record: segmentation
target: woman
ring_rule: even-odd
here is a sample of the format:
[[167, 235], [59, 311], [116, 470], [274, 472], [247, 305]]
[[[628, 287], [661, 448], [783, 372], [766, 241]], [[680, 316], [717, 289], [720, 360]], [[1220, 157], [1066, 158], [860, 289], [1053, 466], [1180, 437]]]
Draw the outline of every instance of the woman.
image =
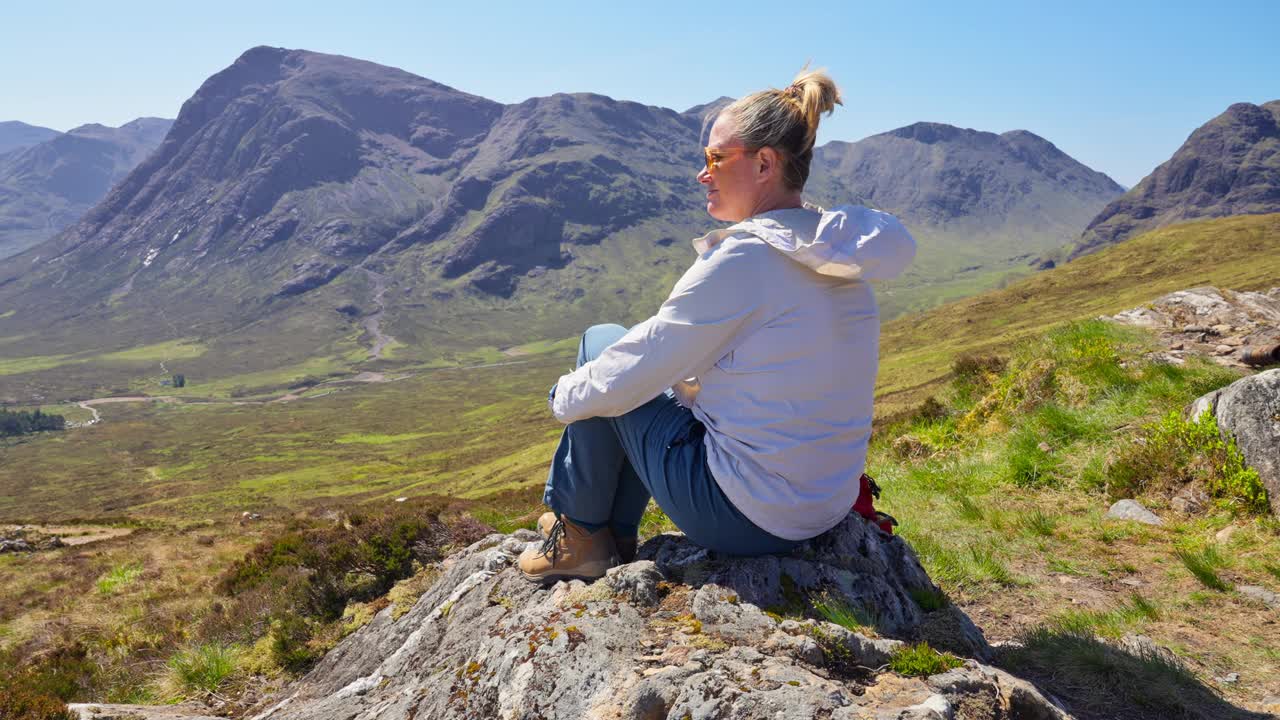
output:
[[742, 555], [784, 552], [840, 523], [856, 499], [871, 429], [873, 390], [878, 358], [879, 313], [868, 280], [897, 276], [914, 257], [915, 242], [895, 217], [862, 207], [846, 206], [828, 212], [802, 202], [820, 116], [841, 103], [837, 88], [823, 71], [802, 72], [787, 89], [762, 91], [740, 99], [721, 111], [712, 127], [699, 182], [706, 188], [708, 214], [731, 225], [692, 241], [700, 254], [654, 317], [629, 329], [614, 325], [594, 326], [583, 335], [576, 370], [560, 378], [548, 399], [554, 416], [567, 425], [555, 454], [543, 501], [553, 510], [538, 522], [547, 539], [520, 556], [519, 567], [531, 581], [601, 577], [613, 563], [634, 558], [639, 523], [650, 496], [691, 540], [712, 550]]

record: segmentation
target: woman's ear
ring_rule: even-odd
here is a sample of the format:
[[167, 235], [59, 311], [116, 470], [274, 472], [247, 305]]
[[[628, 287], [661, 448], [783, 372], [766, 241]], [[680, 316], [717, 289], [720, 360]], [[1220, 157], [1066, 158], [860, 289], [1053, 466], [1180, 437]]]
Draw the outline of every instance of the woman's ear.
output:
[[780, 163], [781, 159], [776, 149], [769, 147], [763, 147], [758, 150], [755, 156], [756, 182], [760, 184], [768, 184], [780, 170]]

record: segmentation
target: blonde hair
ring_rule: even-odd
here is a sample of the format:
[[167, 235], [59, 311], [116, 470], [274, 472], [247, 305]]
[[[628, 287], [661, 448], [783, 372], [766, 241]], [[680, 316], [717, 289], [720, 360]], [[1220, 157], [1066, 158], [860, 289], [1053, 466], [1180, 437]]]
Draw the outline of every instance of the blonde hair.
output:
[[842, 105], [839, 89], [823, 69], [809, 70], [807, 64], [785, 89], [772, 88], [748, 95], [728, 105], [720, 112], [731, 116], [736, 124], [736, 136], [749, 149], [772, 147], [783, 156], [783, 176], [786, 187], [791, 190], [801, 190], [808, 178], [814, 145], [821, 115], [833, 113], [835, 105]]

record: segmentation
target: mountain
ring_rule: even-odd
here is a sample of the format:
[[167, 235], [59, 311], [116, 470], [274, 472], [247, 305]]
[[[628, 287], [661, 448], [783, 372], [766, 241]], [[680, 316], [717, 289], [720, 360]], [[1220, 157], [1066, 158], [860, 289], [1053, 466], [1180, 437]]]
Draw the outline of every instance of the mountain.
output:
[[48, 238], [72, 223], [106, 195], [113, 184], [122, 178], [158, 146], [173, 121], [156, 118], [139, 118], [116, 129], [94, 124], [83, 125], [39, 143], [0, 156], [0, 258], [15, 254]]
[[[725, 105], [727, 97], [682, 112], [589, 94], [556, 94], [505, 106], [393, 68], [335, 55], [259, 46], [207, 80], [186, 103], [162, 144], [76, 224], [48, 242], [0, 263], [0, 306], [18, 309], [0, 317], [0, 338], [22, 335], [22, 355], [90, 359], [97, 353], [184, 338], [206, 350], [187, 375], [224, 376], [288, 366], [298, 374], [337, 370], [364, 359], [457, 360], [469, 352], [573, 335], [588, 323], [631, 322], [651, 313], [692, 258], [688, 240], [712, 227], [697, 179], [708, 112]], [[826, 204], [866, 198], [900, 213], [928, 251], [959, 248], [956, 258], [933, 262], [926, 256], [905, 287], [909, 291], [956, 275], [960, 261], [977, 268], [947, 292], [971, 292], [991, 285], [1012, 263], [1004, 258], [1037, 250], [1075, 217], [1095, 213], [1108, 182], [1029, 133], [995, 135], [931, 124], [819, 149], [812, 194]], [[889, 315], [927, 297], [889, 285], [881, 303]], [[968, 206], [943, 192], [951, 181], [982, 199]], [[900, 174], [888, 151], [915, 152]], [[65, 381], [78, 371], [64, 364], [58, 372]]]
[[38, 144], [59, 135], [58, 131], [17, 121], [0, 121], [0, 155], [25, 147]]
[[1246, 214], [1260, 214], [1280, 211], [1280, 99], [1260, 105], [1237, 103], [1193, 132], [1172, 157], [1122, 196], [1105, 207], [1090, 223], [1069, 254], [1072, 259], [1154, 228], [1194, 219]]
[[1081, 164], [1044, 139], [1023, 129], [998, 134], [931, 122], [921, 122], [851, 143], [830, 142], [815, 151], [814, 179], [824, 194], [833, 197], [855, 197], [905, 218], [922, 244], [912, 269], [916, 291], [936, 295], [950, 287], [968, 295], [966, 276], [1006, 272], [1025, 265], [1027, 259], [1071, 242], [1094, 214], [1124, 190], [1108, 177]]

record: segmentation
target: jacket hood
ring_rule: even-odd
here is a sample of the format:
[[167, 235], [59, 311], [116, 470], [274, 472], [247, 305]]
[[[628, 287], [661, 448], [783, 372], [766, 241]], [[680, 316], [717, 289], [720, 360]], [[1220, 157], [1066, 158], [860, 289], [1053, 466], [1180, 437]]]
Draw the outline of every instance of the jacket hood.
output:
[[851, 279], [889, 279], [901, 274], [914, 258], [916, 247], [915, 239], [893, 215], [861, 206], [847, 205], [828, 210], [806, 203], [804, 207], [766, 212], [726, 228], [715, 230], [693, 241], [694, 247], [701, 255], [730, 236], [746, 234], [760, 238], [791, 259], [825, 275]]

